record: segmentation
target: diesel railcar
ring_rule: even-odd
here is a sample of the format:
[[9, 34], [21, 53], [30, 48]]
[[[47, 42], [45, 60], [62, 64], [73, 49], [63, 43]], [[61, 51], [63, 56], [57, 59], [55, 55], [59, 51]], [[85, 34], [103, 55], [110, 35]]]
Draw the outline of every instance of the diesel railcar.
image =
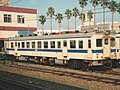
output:
[[87, 68], [91, 66], [101, 66], [101, 65], [110, 67], [112, 65], [112, 61], [116, 59], [117, 57], [116, 47], [115, 42], [116, 36], [114, 32], [106, 31], [96, 31], [92, 32], [85, 32], [61, 34], [47, 35], [35, 36], [19, 37], [9, 38], [4, 41], [5, 51], [6, 55], [9, 55], [16, 58], [17, 59], [23, 58], [28, 60], [32, 60], [36, 61], [40, 63], [49, 64], [54, 64], [58, 62], [60, 62], [71, 67], [76, 68], [80, 68], [82, 67]]

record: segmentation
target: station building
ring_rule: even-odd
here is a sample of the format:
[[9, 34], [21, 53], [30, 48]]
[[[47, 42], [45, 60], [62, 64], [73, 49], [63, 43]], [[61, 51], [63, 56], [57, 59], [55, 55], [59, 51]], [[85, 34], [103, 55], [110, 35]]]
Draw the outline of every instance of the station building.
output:
[[4, 40], [4, 39], [10, 37], [15, 37], [19, 36], [18, 32], [21, 31], [28, 31], [28, 33], [31, 31], [37, 31], [37, 11], [36, 9], [22, 8], [15, 7], [5, 6], [0, 5], [0, 51], [3, 46]]

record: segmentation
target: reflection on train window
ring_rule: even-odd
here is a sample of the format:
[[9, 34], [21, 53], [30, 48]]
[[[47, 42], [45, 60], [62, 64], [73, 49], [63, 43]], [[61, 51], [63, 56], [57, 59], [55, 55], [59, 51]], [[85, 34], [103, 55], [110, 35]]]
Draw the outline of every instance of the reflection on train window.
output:
[[106, 38], [104, 42], [105, 45], [108, 45], [108, 39]]
[[115, 38], [111, 38], [111, 46], [114, 47], [115, 45]]
[[91, 40], [88, 40], [88, 48], [91, 48]]
[[102, 39], [96, 39], [96, 47], [102, 47]]
[[55, 41], [51, 41], [50, 44], [51, 44], [51, 48], [55, 48]]
[[22, 48], [25, 48], [25, 42], [22, 42]]
[[18, 42], [18, 48], [20, 48], [20, 42]]
[[78, 44], [79, 44], [79, 48], [83, 48], [83, 41], [79, 41]]
[[76, 41], [74, 40], [70, 40], [70, 48], [76, 48]]
[[11, 48], [14, 48], [14, 44], [15, 43], [11, 42]]
[[66, 47], [67, 45], [67, 41], [65, 39], [63, 42], [63, 46]]
[[32, 48], [35, 48], [35, 42], [32, 42]]
[[40, 48], [41, 48], [41, 42], [39, 42], [41, 41], [37, 42], [37, 47]]
[[30, 48], [30, 42], [26, 42], [26, 48]]
[[59, 40], [57, 43], [57, 48], [61, 48], [61, 42]]
[[48, 48], [48, 41], [44, 41], [44, 48]]

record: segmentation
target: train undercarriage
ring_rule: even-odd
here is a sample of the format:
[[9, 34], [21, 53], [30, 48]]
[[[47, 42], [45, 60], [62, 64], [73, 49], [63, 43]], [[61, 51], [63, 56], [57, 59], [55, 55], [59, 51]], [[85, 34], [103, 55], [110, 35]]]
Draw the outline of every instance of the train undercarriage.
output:
[[[21, 57], [17, 56], [11, 55], [1, 53], [0, 56], [1, 59], [4, 60], [4, 65], [6, 61], [9, 60], [12, 62], [13, 65], [15, 61], [24, 61], [28, 62], [31, 61], [35, 63], [49, 65], [61, 64], [70, 68], [75, 69], [89, 70], [91, 67], [95, 67], [102, 66], [106, 68], [110, 68], [114, 67], [115, 68], [120, 66], [120, 60], [112, 60], [108, 59], [99, 61], [83, 60], [69, 59], [71, 60], [57, 60], [57, 58], [45, 57], [41, 57], [27, 56], [19, 56]], [[93, 65], [93, 63], [95, 63], [97, 62], [99, 64]]]

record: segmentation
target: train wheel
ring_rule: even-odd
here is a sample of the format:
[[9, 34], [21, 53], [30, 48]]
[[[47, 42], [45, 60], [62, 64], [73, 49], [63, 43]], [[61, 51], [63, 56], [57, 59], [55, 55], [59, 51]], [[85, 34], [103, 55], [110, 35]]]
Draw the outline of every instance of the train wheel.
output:
[[107, 60], [103, 62], [103, 66], [106, 68], [111, 68], [112, 66], [112, 60]]
[[115, 60], [111, 63], [113, 64], [112, 67], [115, 68], [120, 67], [119, 61], [117, 60]]
[[85, 71], [89, 71], [90, 65], [89, 67], [87, 62], [85, 62], [81, 61], [80, 64], [81, 65], [80, 68]]

